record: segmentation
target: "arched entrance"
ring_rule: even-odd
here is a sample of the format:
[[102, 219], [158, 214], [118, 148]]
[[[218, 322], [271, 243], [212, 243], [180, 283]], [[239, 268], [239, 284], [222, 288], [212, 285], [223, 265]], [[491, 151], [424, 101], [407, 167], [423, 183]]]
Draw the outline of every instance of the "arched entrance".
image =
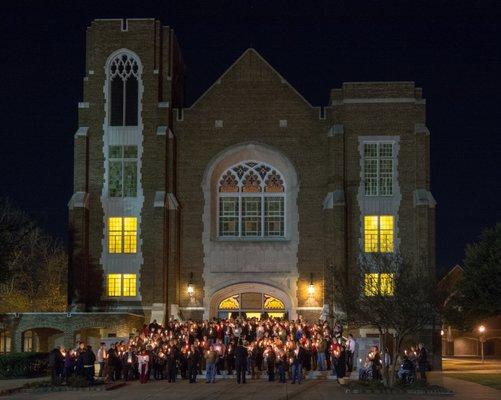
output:
[[272, 317], [278, 317], [283, 318], [288, 316], [291, 310], [291, 301], [286, 293], [281, 290], [269, 285], [258, 283], [241, 283], [239, 284], [231, 285], [220, 290], [211, 297], [210, 306], [210, 317], [226, 318], [242, 316], [248, 318], [261, 318], [265, 315]]

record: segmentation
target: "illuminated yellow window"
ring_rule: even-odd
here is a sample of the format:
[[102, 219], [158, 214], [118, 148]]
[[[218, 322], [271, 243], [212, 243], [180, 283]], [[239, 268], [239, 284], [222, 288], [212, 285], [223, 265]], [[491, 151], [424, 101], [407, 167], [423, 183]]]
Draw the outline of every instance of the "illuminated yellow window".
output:
[[108, 294], [108, 296], [112, 297], [121, 296], [121, 278], [122, 278], [121, 274], [109, 274], [107, 278]]
[[137, 249], [137, 218], [133, 217], [125, 217], [124, 220], [124, 246], [123, 253], [136, 253]]
[[386, 253], [393, 252], [394, 244], [394, 217], [390, 215], [385, 215], [381, 216], [364, 216], [364, 252], [384, 252]]
[[110, 217], [108, 220], [108, 249], [109, 253], [137, 253], [137, 217]]
[[108, 219], [108, 243], [109, 253], [122, 253], [122, 217], [112, 217]]
[[130, 297], [136, 296], [136, 274], [124, 274], [123, 277], [123, 296], [132, 296]]
[[390, 273], [370, 273], [365, 275], [365, 287], [364, 292], [366, 296], [373, 296], [377, 295], [386, 296], [394, 296], [394, 274]]

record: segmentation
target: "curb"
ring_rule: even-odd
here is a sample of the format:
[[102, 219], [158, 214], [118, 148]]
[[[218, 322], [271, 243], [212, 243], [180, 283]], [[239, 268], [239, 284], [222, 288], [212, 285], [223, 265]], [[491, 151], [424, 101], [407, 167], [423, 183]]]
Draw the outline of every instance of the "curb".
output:
[[402, 394], [425, 395], [443, 395], [448, 396], [456, 394], [451, 390], [446, 389], [440, 390], [422, 390], [416, 389], [412, 390], [412, 389], [407, 390], [399, 389], [346, 389], [345, 392], [347, 394]]

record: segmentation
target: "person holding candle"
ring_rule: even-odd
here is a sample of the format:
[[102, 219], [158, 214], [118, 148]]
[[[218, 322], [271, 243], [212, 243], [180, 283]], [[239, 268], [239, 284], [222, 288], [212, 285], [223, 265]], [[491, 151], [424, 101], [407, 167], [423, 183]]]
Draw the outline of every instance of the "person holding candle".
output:
[[200, 350], [193, 344], [192, 344], [189, 349], [188, 353], [187, 354], [187, 363], [188, 371], [189, 383], [196, 383], [196, 380], [201, 356], [200, 355]]
[[167, 359], [166, 362], [167, 366], [168, 378], [169, 383], [175, 383], [177, 374], [177, 365], [179, 357], [179, 351], [177, 347], [174, 343], [174, 341], [171, 341], [171, 347], [168, 349], [170, 350], [167, 355]]
[[279, 376], [279, 382], [282, 383], [286, 383], [285, 370], [286, 372], [287, 364], [287, 356], [284, 350], [280, 349], [277, 355], [276, 364], [277, 369]]
[[215, 364], [217, 360], [217, 354], [215, 350], [213, 345], [210, 345], [209, 350], [207, 350], [205, 354], [206, 366], [206, 383], [215, 383], [215, 379], [216, 373]]
[[292, 365], [292, 384], [296, 383], [300, 384], [302, 379], [302, 368], [304, 362], [308, 356], [306, 350], [300, 342], [294, 350], [294, 355]]
[[146, 350], [143, 350], [138, 356], [138, 362], [140, 377], [140, 383], [142, 384], [147, 383], [149, 375], [148, 371], [149, 363], [149, 356]]
[[268, 380], [269, 382], [273, 382], [275, 378], [275, 371], [276, 355], [272, 347], [272, 346], [269, 345], [266, 350], [265, 353], [265, 358], [267, 366]]
[[316, 347], [317, 353], [317, 369], [320, 371], [324, 371], [326, 368], [325, 349], [326, 351], [327, 343], [325, 339], [324, 339], [320, 333], [318, 333], [317, 336], [317, 343]]

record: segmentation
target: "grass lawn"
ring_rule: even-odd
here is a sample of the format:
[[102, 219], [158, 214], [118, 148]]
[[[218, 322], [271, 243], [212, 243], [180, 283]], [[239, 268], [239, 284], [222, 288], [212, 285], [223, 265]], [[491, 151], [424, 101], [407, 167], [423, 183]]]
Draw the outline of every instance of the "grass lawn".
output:
[[449, 374], [445, 373], [444, 375], [451, 378], [455, 378], [464, 380], [472, 382], [491, 387], [496, 389], [501, 390], [501, 373], [457, 373]]

